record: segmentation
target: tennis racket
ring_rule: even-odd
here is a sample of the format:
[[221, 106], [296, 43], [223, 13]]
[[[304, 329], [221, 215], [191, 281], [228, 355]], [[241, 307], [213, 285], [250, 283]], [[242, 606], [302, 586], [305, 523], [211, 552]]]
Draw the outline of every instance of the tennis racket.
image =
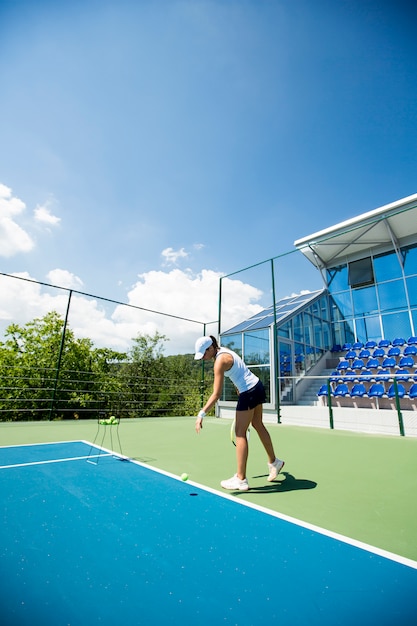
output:
[[[232, 424], [231, 423], [230, 436], [231, 440], [234, 446], [236, 446], [236, 420], [234, 417]], [[249, 441], [250, 437], [250, 428], [248, 427], [246, 434], [247, 441]]]

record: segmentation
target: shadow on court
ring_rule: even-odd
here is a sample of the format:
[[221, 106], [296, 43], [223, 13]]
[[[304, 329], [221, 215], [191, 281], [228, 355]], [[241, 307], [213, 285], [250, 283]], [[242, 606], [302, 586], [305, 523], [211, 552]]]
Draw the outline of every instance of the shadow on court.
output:
[[[275, 481], [263, 486], [250, 488], [250, 493], [273, 493], [312, 489], [316, 488], [317, 484], [316, 482], [306, 479], [298, 479], [288, 472], [282, 472]], [[263, 475], [253, 477], [255, 478], [262, 478], [267, 476], [267, 474]]]

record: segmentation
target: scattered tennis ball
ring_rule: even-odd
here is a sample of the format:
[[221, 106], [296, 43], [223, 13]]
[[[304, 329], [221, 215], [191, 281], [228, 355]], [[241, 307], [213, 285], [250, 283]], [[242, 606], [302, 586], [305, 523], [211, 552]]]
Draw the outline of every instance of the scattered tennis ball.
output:
[[117, 423], [117, 419], [114, 415], [110, 417], [110, 423], [114, 424]]
[[181, 480], [183, 481], [187, 481], [188, 479], [188, 474], [186, 473], [182, 473], [181, 476]]

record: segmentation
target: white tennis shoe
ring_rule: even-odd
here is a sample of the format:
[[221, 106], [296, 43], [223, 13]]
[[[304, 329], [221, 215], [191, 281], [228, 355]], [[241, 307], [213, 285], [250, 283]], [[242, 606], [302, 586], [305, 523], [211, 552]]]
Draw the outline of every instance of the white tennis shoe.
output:
[[272, 464], [268, 463], [269, 474], [267, 480], [270, 482], [276, 479], [278, 475], [281, 471], [285, 464], [285, 462], [281, 460], [277, 459], [275, 459], [275, 460]]
[[236, 473], [231, 479], [221, 481], [221, 487], [227, 490], [233, 490], [246, 491], [250, 488], [246, 478], [242, 480], [238, 478]]

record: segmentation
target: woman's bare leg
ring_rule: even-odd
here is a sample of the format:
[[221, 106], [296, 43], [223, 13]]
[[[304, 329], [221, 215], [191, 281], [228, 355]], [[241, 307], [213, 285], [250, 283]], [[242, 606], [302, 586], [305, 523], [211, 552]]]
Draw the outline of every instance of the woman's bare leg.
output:
[[268, 457], [268, 462], [273, 463], [276, 458], [275, 453], [270, 435], [263, 423], [263, 410], [262, 403], [255, 408], [253, 413], [252, 424], [258, 435], [264, 447]]
[[246, 478], [246, 470], [248, 454], [247, 430], [253, 418], [254, 410], [253, 409], [245, 411], [236, 411], [236, 448], [237, 470], [237, 477], [242, 480]]

